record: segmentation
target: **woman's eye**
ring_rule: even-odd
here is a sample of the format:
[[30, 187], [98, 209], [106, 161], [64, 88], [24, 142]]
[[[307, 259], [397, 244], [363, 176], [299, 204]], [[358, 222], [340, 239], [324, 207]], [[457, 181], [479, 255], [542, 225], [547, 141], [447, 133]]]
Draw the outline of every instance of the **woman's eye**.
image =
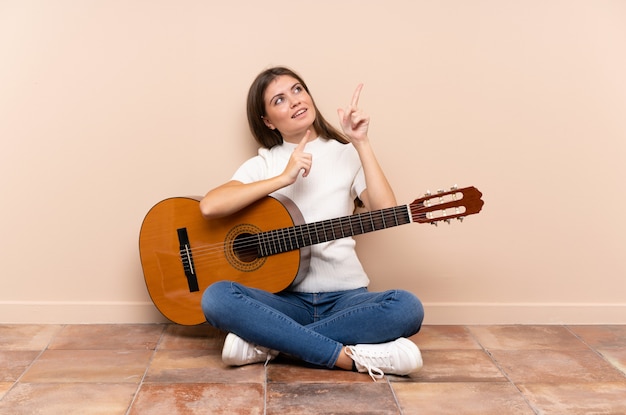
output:
[[274, 104], [277, 105], [278, 105], [283, 102], [283, 98], [282, 97], [278, 97], [277, 99], [276, 97]]
[[301, 92], [303, 88], [302, 87], [298, 85], [299, 86], [294, 87], [294, 93], [299, 93]]

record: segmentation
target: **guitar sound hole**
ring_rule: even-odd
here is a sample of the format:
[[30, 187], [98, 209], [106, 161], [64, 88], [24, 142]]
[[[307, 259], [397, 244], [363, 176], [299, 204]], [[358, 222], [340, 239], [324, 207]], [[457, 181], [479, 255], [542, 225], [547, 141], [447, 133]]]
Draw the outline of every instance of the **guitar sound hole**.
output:
[[235, 255], [239, 260], [243, 262], [248, 263], [252, 262], [258, 259], [258, 248], [257, 239], [253, 237], [255, 235], [248, 233], [242, 233], [235, 238], [233, 244], [233, 251]]

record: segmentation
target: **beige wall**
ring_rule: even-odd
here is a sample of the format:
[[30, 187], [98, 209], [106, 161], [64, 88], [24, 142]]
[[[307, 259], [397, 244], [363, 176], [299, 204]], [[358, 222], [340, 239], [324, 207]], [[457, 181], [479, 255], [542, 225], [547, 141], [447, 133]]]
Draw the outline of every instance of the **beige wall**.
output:
[[425, 302], [428, 324], [497, 323], [626, 323], [625, 206], [626, 115], [626, 1], [439, 1], [390, 0], [297, 2], [273, 0], [221, 1], [0, 0], [0, 179], [2, 200], [0, 204], [0, 322], [162, 322], [146, 293], [136, 244], [142, 219], [153, 203], [170, 196], [200, 194], [228, 179], [236, 166], [256, 152], [245, 122], [244, 96], [253, 77], [268, 65], [286, 64], [300, 71], [328, 119], [336, 120], [335, 108], [347, 104], [358, 81], [365, 83], [360, 105], [372, 116], [371, 134], [380, 159], [401, 203], [408, 203], [428, 189], [474, 185], [483, 191], [486, 203], [482, 213], [450, 226], [411, 225], [359, 237], [359, 252], [371, 276], [373, 289], [400, 287], [413, 291]]

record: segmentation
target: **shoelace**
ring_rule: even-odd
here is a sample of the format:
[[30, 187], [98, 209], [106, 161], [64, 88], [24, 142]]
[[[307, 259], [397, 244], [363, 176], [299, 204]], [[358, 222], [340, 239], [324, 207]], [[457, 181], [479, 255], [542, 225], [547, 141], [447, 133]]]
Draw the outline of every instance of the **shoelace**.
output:
[[347, 355], [353, 359], [356, 363], [364, 367], [368, 370], [368, 373], [375, 383], [378, 379], [382, 379], [384, 376], [384, 372], [379, 368], [375, 365], [374, 360], [380, 357], [363, 354], [361, 353], [352, 346], [348, 346], [345, 351]]
[[266, 360], [264, 364], [264, 367], [267, 367], [269, 363], [272, 359], [272, 355], [269, 353], [267, 353]]
[[266, 359], [264, 364], [265, 368], [273, 358], [274, 357], [271, 352], [270, 350], [265, 350], [261, 349], [257, 346], [256, 345], [253, 349], [256, 354], [261, 355], [265, 354], [266, 355]]

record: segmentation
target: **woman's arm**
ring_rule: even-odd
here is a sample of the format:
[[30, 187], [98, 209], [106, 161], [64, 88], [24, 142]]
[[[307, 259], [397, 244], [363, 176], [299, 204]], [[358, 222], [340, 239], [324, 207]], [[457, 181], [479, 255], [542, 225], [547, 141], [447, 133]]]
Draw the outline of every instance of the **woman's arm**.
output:
[[359, 155], [365, 176], [366, 184], [366, 190], [361, 193], [360, 197], [365, 206], [369, 210], [374, 210], [387, 208], [396, 206], [397, 202], [393, 191], [381, 167], [378, 162], [368, 137], [369, 117], [358, 109], [358, 101], [363, 85], [359, 84], [356, 89], [349, 107], [344, 110], [339, 108], [338, 113], [342, 129], [357, 151]]
[[376, 158], [372, 148], [368, 141], [367, 145], [361, 145], [357, 148], [363, 168], [366, 184], [366, 189], [361, 193], [360, 198], [367, 210], [375, 210], [393, 207], [397, 205], [395, 194]]
[[281, 188], [288, 186], [296, 181], [301, 171], [303, 178], [307, 176], [311, 167], [312, 157], [310, 153], [305, 153], [304, 149], [308, 140], [310, 135], [310, 131], [307, 132], [292, 154], [284, 171], [279, 175], [268, 179], [246, 184], [236, 181], [230, 181], [209, 191], [200, 202], [200, 208], [202, 215], [206, 218], [217, 218], [230, 215]]
[[209, 191], [200, 202], [200, 208], [202, 215], [206, 218], [217, 218], [230, 215], [234, 213], [265, 196], [282, 187], [279, 175], [271, 179], [245, 184], [238, 181], [230, 181]]

